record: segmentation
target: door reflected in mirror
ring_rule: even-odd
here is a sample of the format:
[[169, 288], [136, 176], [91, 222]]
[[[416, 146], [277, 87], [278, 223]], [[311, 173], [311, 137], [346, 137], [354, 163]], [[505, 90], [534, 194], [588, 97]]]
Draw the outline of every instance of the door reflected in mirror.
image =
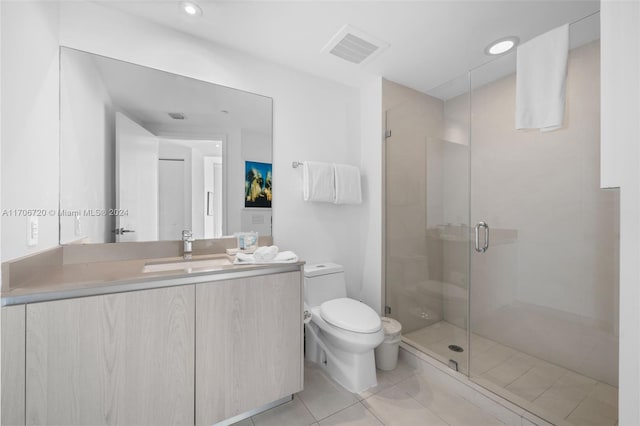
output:
[[[84, 242], [91, 243], [169, 240], [179, 240], [183, 229], [191, 229], [195, 239], [216, 238], [242, 231], [255, 231], [262, 235], [271, 235], [271, 208], [253, 208], [246, 205], [246, 163], [272, 163], [272, 99], [267, 97], [68, 48], [61, 48], [60, 96], [61, 100], [60, 183], [60, 243]], [[262, 180], [262, 191], [272, 196], [271, 178]]]

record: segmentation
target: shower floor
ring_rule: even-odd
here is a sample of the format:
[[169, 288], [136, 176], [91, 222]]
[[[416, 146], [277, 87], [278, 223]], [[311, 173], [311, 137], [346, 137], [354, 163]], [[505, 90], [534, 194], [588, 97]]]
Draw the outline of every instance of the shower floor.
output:
[[[611, 426], [617, 425], [617, 410], [618, 392], [617, 388], [516, 350], [472, 333], [471, 338], [472, 351], [471, 358], [471, 378], [480, 385], [522, 407], [556, 424]], [[446, 364], [452, 359], [458, 362], [459, 371], [466, 373], [468, 369], [466, 364], [468, 348], [466, 330], [444, 321], [440, 321], [427, 327], [405, 334], [402, 338], [409, 344]], [[456, 352], [449, 349], [450, 344], [464, 348], [464, 352]]]

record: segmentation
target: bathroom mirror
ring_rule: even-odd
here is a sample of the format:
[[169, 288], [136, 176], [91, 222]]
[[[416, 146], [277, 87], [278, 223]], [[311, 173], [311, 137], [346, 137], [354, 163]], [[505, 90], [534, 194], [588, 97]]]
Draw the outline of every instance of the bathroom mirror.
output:
[[93, 54], [63, 47], [60, 58], [60, 243], [99, 243], [133, 241], [180, 240], [182, 230], [191, 229], [196, 239], [215, 238], [241, 231], [256, 231], [261, 235], [271, 235], [272, 99], [267, 97]]

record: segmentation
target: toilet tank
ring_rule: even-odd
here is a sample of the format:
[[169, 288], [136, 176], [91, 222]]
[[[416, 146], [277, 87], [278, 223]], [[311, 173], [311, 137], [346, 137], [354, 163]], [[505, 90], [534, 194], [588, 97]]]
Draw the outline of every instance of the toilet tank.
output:
[[304, 266], [304, 299], [306, 304], [310, 307], [315, 307], [329, 300], [346, 297], [346, 285], [343, 266], [333, 263], [322, 263], [318, 264], [308, 264]]

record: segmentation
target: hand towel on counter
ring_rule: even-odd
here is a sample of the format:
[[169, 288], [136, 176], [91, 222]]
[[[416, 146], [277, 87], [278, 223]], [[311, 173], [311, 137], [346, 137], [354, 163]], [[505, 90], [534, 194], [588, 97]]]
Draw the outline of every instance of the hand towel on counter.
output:
[[274, 260], [277, 255], [279, 251], [278, 247], [274, 245], [268, 246], [258, 247], [253, 254], [255, 260], [261, 262], [268, 262]]
[[359, 169], [354, 166], [342, 164], [334, 164], [335, 174], [335, 204], [359, 204], [362, 202], [361, 187], [361, 178]]
[[334, 181], [335, 182], [333, 165], [328, 163], [304, 161], [303, 166], [303, 193], [305, 201], [334, 202], [335, 197]]
[[516, 129], [539, 129], [543, 131], [551, 131], [562, 127], [565, 105], [565, 89], [569, 40], [569, 25], [566, 24], [541, 35], [517, 47], [516, 100]]
[[284, 263], [294, 263], [298, 261], [298, 257], [294, 252], [290, 251], [284, 251], [277, 254], [272, 260], [266, 261], [261, 261], [255, 258], [255, 254], [237, 253], [233, 264], [261, 264]]

